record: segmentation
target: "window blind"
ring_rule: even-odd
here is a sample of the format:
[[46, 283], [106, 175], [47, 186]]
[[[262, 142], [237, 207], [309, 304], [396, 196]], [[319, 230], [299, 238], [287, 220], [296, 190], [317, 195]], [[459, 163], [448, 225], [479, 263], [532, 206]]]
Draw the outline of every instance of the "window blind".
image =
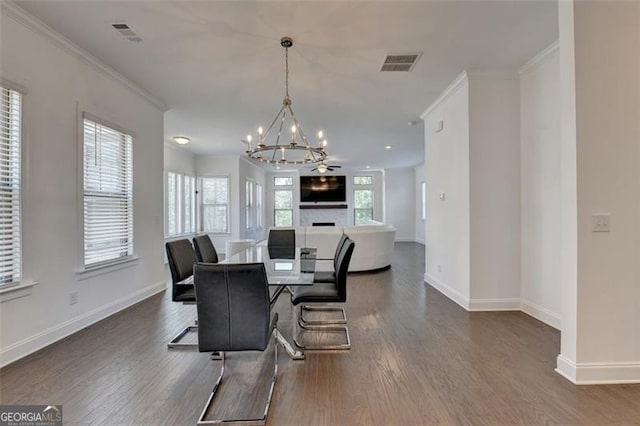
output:
[[21, 132], [22, 96], [19, 92], [0, 86], [0, 286], [18, 283], [21, 279], [21, 175]]
[[132, 136], [93, 121], [85, 117], [84, 124], [84, 261], [85, 267], [93, 267], [133, 255]]

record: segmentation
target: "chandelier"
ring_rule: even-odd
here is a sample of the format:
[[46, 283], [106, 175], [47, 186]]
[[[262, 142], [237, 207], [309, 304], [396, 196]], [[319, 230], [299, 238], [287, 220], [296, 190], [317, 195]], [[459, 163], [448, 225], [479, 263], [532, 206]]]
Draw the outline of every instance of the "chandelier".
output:
[[285, 50], [285, 96], [282, 102], [282, 106], [266, 131], [260, 126], [258, 130], [258, 138], [256, 146], [252, 146], [252, 135], [241, 141], [247, 144], [247, 156], [256, 162], [274, 165], [285, 164], [300, 165], [321, 163], [327, 156], [325, 149], [327, 142], [321, 130], [317, 134], [317, 146], [310, 145], [291, 106], [292, 102], [289, 96], [289, 73], [288, 50], [293, 44], [293, 40], [289, 37], [281, 37], [280, 44]]

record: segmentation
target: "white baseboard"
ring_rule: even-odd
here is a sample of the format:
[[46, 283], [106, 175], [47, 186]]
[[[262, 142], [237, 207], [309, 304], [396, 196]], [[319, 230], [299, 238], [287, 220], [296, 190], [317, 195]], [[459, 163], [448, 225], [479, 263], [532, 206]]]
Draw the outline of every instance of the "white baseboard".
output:
[[634, 362], [622, 363], [618, 362], [608, 363], [575, 363], [562, 355], [558, 355], [556, 372], [564, 377], [568, 380], [577, 385], [619, 384], [640, 383], [640, 362]]
[[519, 298], [498, 298], [494, 299], [470, 299], [468, 311], [520, 311], [521, 307], [521, 302]]
[[415, 239], [413, 238], [395, 238], [394, 242], [415, 242]]
[[423, 245], [427, 245], [426, 244], [424, 239], [417, 239], [416, 237], [415, 242]]
[[524, 299], [522, 299], [521, 310], [527, 314], [556, 329], [561, 331], [561, 315], [545, 308], [539, 305]]
[[137, 291], [122, 298], [116, 300], [106, 305], [84, 313], [76, 317], [56, 325], [2, 349], [0, 352], [0, 367], [7, 365], [34, 352], [47, 346], [122, 310], [147, 298], [165, 290], [166, 283], [162, 281]]
[[424, 275], [424, 281], [431, 286], [458, 304], [466, 310], [469, 310], [469, 299], [456, 290], [445, 284], [439, 281], [438, 279], [426, 273]]

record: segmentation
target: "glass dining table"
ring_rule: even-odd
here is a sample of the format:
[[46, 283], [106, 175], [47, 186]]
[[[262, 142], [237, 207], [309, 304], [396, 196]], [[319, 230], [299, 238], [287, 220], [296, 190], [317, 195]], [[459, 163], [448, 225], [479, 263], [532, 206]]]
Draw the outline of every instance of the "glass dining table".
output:
[[[224, 264], [255, 263], [264, 263], [268, 284], [273, 290], [270, 297], [272, 305], [281, 293], [289, 286], [313, 285], [316, 262], [316, 248], [278, 248], [263, 246], [254, 246], [241, 251], [220, 262]], [[304, 360], [304, 352], [297, 349], [276, 329], [277, 338], [292, 360]]]

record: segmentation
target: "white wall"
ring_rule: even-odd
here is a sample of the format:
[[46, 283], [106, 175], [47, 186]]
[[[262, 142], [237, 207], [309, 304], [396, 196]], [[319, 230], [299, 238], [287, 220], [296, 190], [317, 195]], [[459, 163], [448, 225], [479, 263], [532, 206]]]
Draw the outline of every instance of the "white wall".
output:
[[[423, 115], [425, 134], [425, 145], [428, 216], [426, 220], [425, 261], [425, 280], [438, 288], [458, 303], [467, 307], [470, 296], [470, 246], [469, 149], [469, 83], [465, 73], [459, 77]], [[444, 124], [444, 130], [437, 132], [441, 120]], [[440, 199], [440, 193], [444, 193], [444, 200]]]
[[524, 311], [557, 328], [561, 326], [561, 185], [561, 156], [560, 101], [560, 73], [558, 44], [554, 43], [531, 60], [520, 72], [521, 171], [521, 231], [522, 245], [521, 268], [521, 289], [522, 307]]
[[419, 203], [420, 198], [415, 198], [415, 181], [413, 168], [395, 168], [393, 169], [385, 169], [385, 186], [386, 190], [385, 203], [385, 223], [393, 225], [396, 229], [395, 241], [409, 241], [411, 242], [415, 240], [415, 206], [417, 202]]
[[469, 73], [469, 138], [470, 190], [471, 309], [499, 309], [504, 308], [519, 309], [520, 285], [520, 170], [519, 83], [516, 75], [506, 74], [479, 74]]
[[[569, 214], [574, 214], [576, 238], [564, 240], [567, 246], [563, 262], [576, 271], [574, 281], [571, 270], [563, 271], [563, 292], [561, 354], [558, 358], [558, 371], [574, 383], [640, 382], [640, 261], [640, 192], [638, 188], [640, 175], [640, 2], [560, 2], [560, 41], [563, 106], [563, 165], [576, 172], [577, 196], [563, 193], [563, 210], [566, 205]], [[592, 232], [592, 214], [610, 214], [610, 232]], [[563, 217], [563, 224], [572, 230], [571, 217]]]
[[[23, 16], [7, 10], [3, 4], [1, 22], [2, 78], [26, 87], [24, 130], [24, 166], [23, 253], [25, 282], [38, 281], [30, 290], [2, 294], [0, 306], [1, 329], [0, 344], [0, 365], [8, 363], [53, 342], [150, 295], [164, 290], [162, 213], [163, 209], [163, 112], [144, 98], [106, 72], [52, 38]], [[78, 273], [82, 264], [81, 217], [79, 183], [80, 164], [77, 155], [81, 142], [80, 115], [84, 110], [136, 133], [133, 143], [134, 217], [134, 250], [139, 259], [120, 269], [109, 268], [88, 274]], [[69, 305], [69, 292], [78, 292], [78, 304]], [[19, 293], [22, 297], [6, 300]]]
[[[414, 215], [414, 240], [422, 244], [425, 244], [425, 234], [426, 232], [425, 227], [426, 219], [422, 219], [422, 183], [426, 181], [426, 172], [425, 163], [422, 163], [414, 168], [414, 198], [415, 202]], [[427, 216], [429, 213], [429, 206], [427, 202]]]
[[195, 176], [196, 174], [196, 156], [185, 149], [166, 143], [164, 146], [164, 168], [165, 172], [169, 171], [183, 173]]

